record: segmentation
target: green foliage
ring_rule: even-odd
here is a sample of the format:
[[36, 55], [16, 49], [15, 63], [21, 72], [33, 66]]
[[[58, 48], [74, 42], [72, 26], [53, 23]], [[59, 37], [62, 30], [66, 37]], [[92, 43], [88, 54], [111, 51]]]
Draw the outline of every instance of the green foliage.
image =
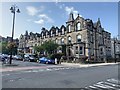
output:
[[44, 51], [49, 54], [50, 54], [54, 53], [58, 46], [58, 44], [57, 44], [52, 41], [48, 41], [44, 42], [41, 46], [34, 46], [34, 50], [37, 52], [41, 52], [40, 53]]
[[0, 46], [2, 51], [2, 53], [6, 54], [10, 54], [11, 52], [11, 50], [14, 55], [17, 54], [17, 45], [15, 43], [11, 43], [10, 41], [10, 43], [6, 42], [0, 42]]
[[53, 59], [57, 58], [59, 61], [64, 54], [62, 53], [55, 53], [57, 54], [52, 54], [50, 58]]
[[45, 51], [49, 54], [55, 53], [53, 52], [57, 49], [58, 45], [59, 44], [57, 44], [52, 41], [45, 41], [47, 42], [43, 42], [45, 43], [40, 46], [43, 46]]
[[44, 47], [42, 46], [34, 46], [34, 50], [37, 52], [40, 52], [44, 50]]

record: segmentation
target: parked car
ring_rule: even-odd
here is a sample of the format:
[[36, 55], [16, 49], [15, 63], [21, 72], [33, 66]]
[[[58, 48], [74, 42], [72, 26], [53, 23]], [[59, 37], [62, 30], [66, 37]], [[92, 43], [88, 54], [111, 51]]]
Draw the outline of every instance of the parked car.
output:
[[41, 57], [43, 58], [39, 58], [39, 63], [50, 64], [55, 64], [55, 60], [49, 59], [45, 57]]
[[14, 59], [19, 60], [23, 60], [22, 56], [18, 55], [16, 55], [15, 54]]
[[43, 63], [46, 64], [47, 60], [47, 58], [46, 57], [43, 57], [39, 58], [39, 63]]
[[26, 54], [25, 56], [24, 54], [24, 61], [35, 62], [36, 62], [36, 59], [34, 55], [30, 54]]
[[50, 64], [55, 64], [55, 60], [51, 59], [48, 59], [47, 63]]
[[35, 59], [34, 55], [30, 55], [29, 57], [29, 61], [32, 62], [36, 62], [36, 57]]

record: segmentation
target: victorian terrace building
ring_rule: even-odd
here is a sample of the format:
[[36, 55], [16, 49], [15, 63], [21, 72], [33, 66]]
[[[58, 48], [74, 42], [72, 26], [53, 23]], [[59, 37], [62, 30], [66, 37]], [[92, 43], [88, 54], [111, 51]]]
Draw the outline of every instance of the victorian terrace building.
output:
[[[37, 33], [35, 34], [31, 32], [29, 35], [27, 31], [25, 34], [26, 35], [21, 35], [19, 41], [19, 50], [24, 50], [24, 53], [28, 52], [30, 53], [34, 53], [33, 46], [37, 45], [41, 45], [42, 44], [46, 41], [53, 40], [54, 42], [59, 44], [61, 48], [58, 48], [67, 56], [73, 56], [79, 58], [83, 56], [87, 56], [89, 59], [98, 60], [104, 60], [109, 56], [111, 56], [111, 33], [108, 32], [104, 30], [105, 29], [101, 26], [101, 22], [99, 18], [98, 17], [98, 21], [94, 23], [91, 19], [85, 19], [78, 14], [77, 18], [74, 19], [73, 13], [70, 13], [68, 21], [66, 22], [66, 26], [62, 25], [60, 28], [53, 26], [52, 26], [50, 30], [48, 30], [44, 28], [42, 28], [42, 30], [40, 34]], [[29, 49], [28, 50], [28, 51], [25, 50]], [[65, 50], [62, 49], [64, 48]]]

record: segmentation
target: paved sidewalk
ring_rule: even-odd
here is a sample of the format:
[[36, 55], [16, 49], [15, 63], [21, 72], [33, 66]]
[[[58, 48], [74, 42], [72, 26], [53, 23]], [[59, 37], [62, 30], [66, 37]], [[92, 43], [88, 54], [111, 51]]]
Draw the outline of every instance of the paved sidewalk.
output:
[[61, 65], [71, 67], [89, 67], [98, 66], [111, 65], [116, 65], [120, 63], [102, 63], [90, 64], [84, 64], [72, 63], [63, 63], [62, 61]]
[[[20, 65], [23, 63], [19, 63], [19, 65], [13, 66], [5, 66], [0, 68], [0, 72], [13, 71], [26, 70], [35, 69], [48, 68], [53, 68], [66, 67], [73, 67], [77, 68], [88, 67], [98, 66], [109, 65], [116, 65], [119, 63], [104, 63], [90, 64], [85, 64], [71, 63], [66, 63], [62, 62], [61, 64], [55, 65], [47, 65], [39, 66], [39, 63], [38, 66], [36, 66], [37, 62], [35, 65], [31, 66], [24, 66]], [[15, 62], [15, 64], [16, 64], [16, 63]]]

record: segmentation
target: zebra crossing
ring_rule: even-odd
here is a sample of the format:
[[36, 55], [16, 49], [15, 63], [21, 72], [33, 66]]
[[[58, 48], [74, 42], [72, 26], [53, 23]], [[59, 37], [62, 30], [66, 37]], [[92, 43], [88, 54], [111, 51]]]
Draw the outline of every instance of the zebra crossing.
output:
[[112, 78], [110, 79], [105, 80], [107, 81], [101, 81], [95, 84], [91, 85], [87, 87], [85, 87], [85, 90], [120, 90], [120, 80]]

